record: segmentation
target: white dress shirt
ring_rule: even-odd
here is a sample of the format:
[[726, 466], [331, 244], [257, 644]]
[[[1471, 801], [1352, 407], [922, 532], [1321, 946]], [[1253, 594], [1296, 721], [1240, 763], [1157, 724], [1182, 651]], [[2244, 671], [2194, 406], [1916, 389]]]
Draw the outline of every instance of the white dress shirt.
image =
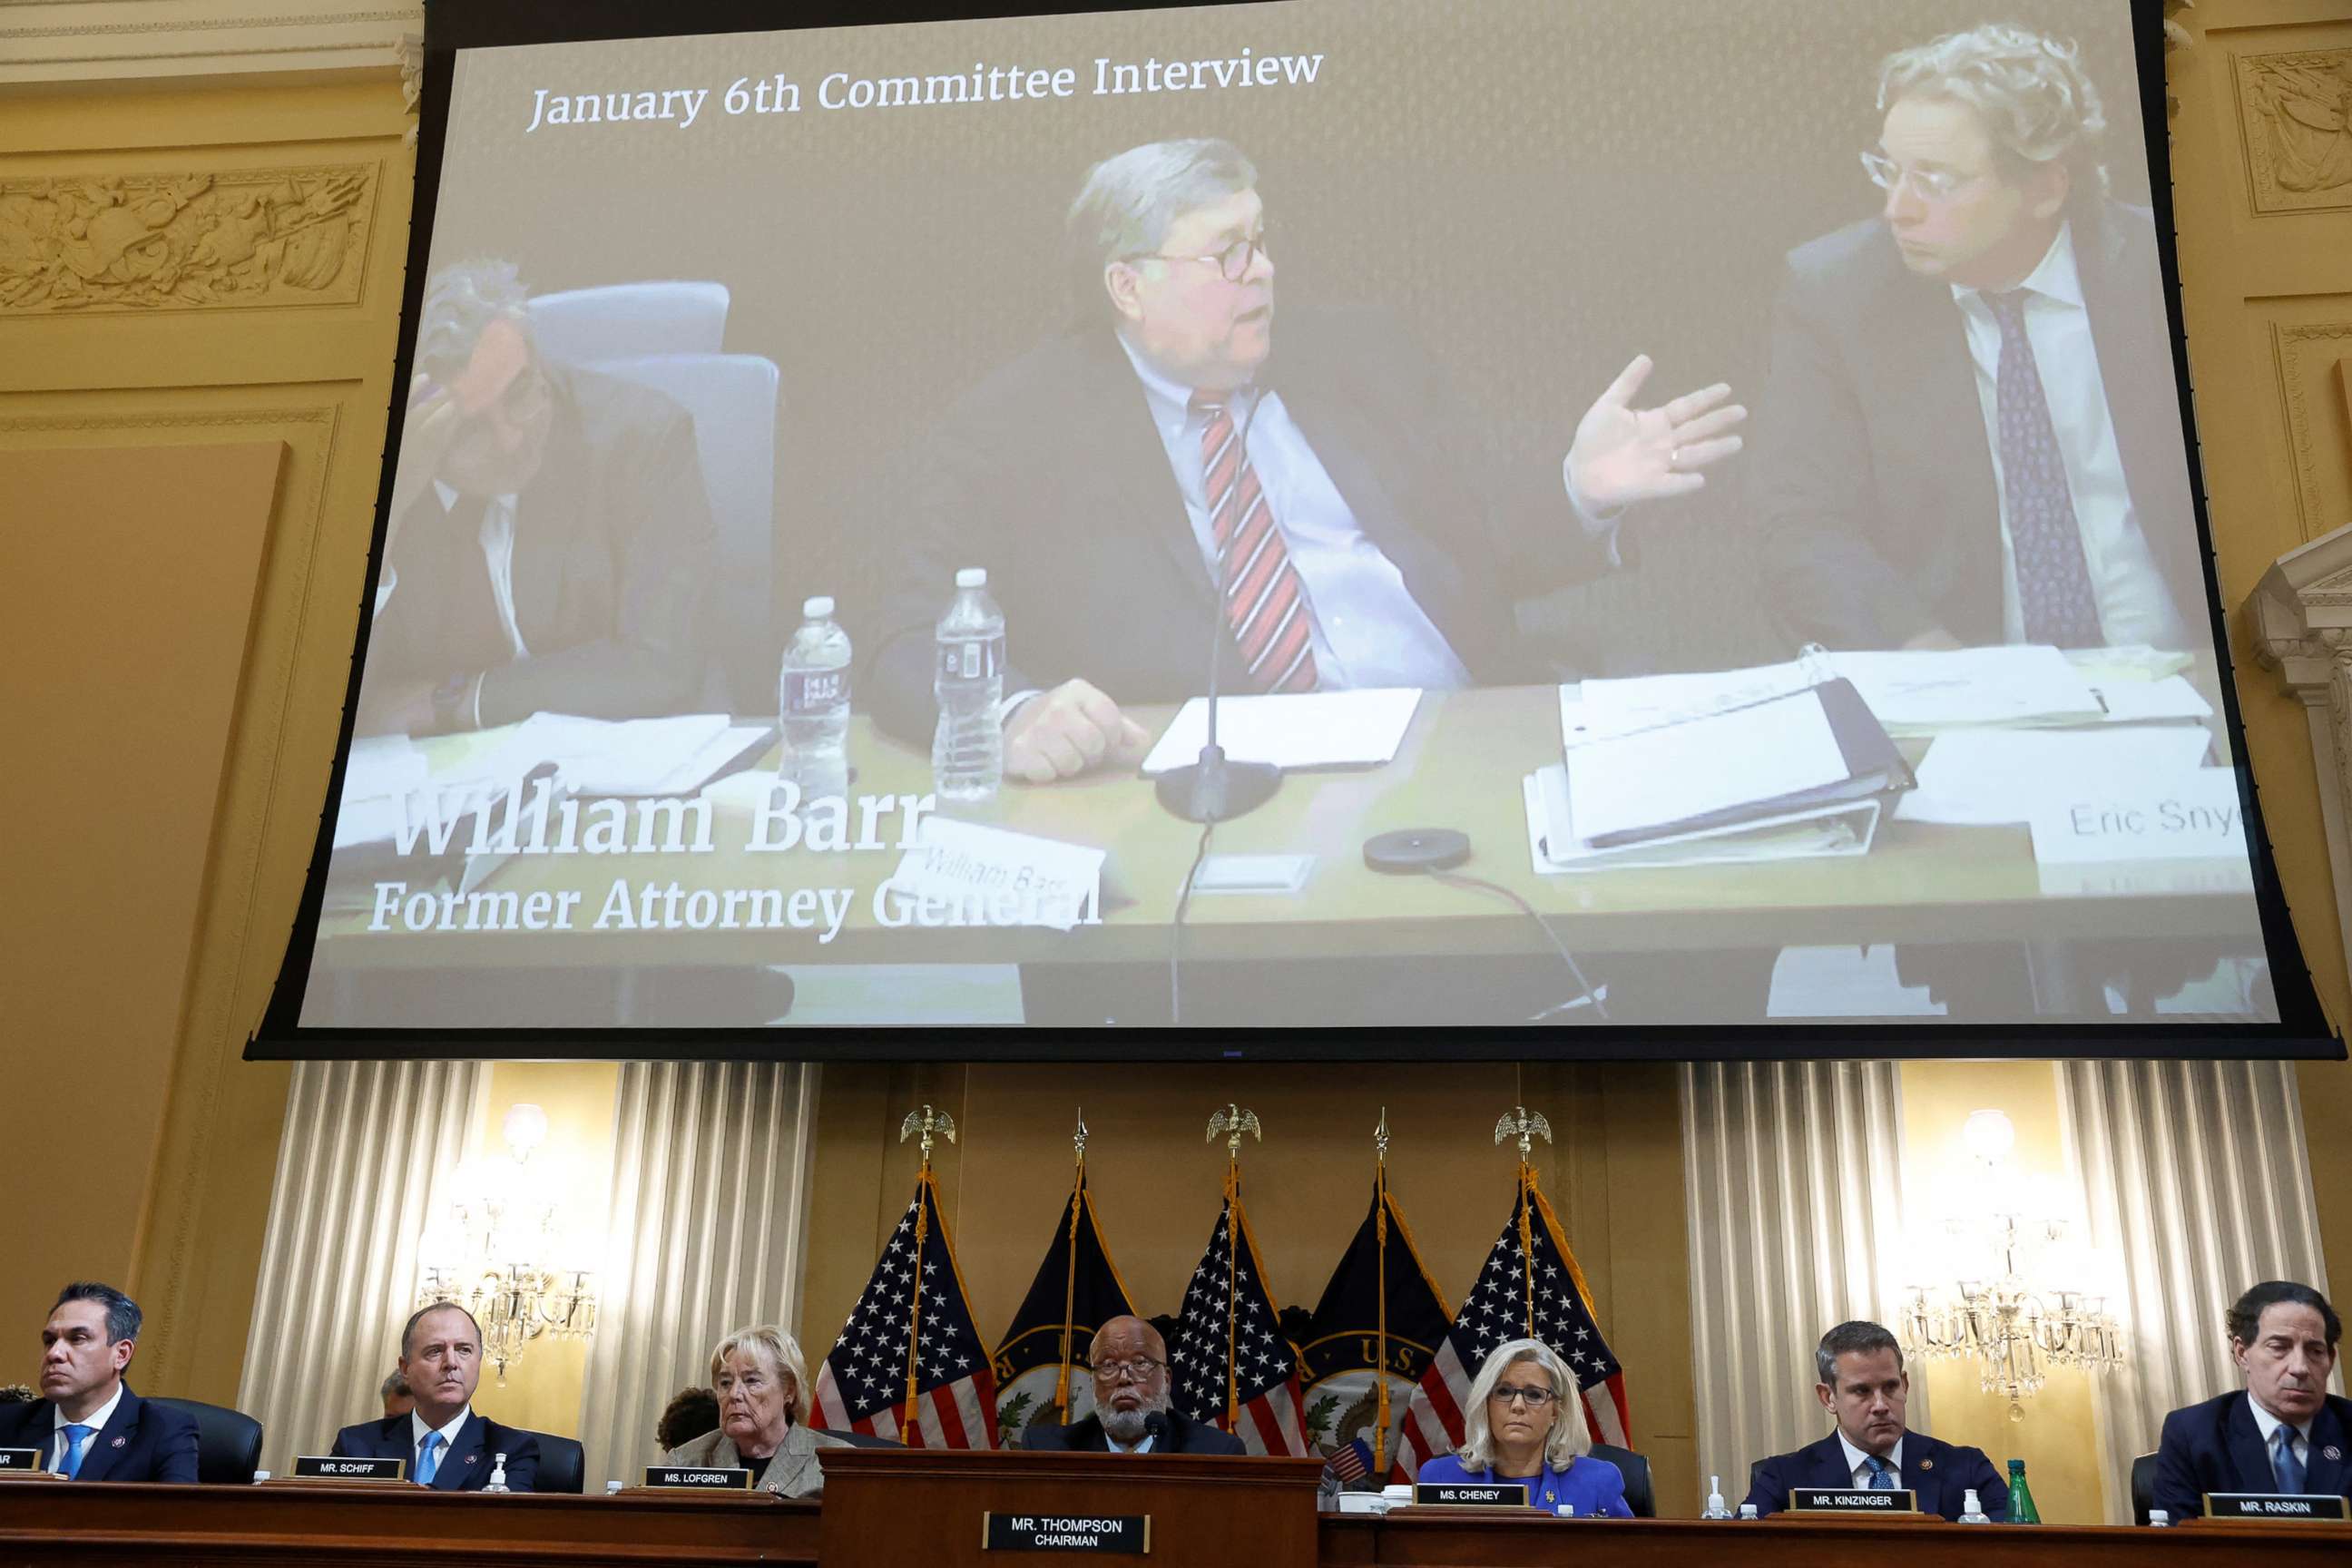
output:
[[2278, 1431], [2284, 1426], [2294, 1434], [2289, 1441], [2294, 1460], [2305, 1468], [2307, 1476], [2311, 1422], [2307, 1420], [2300, 1425], [2291, 1425], [2267, 1409], [2249, 1393], [2248, 1403], [2262, 1436], [2266, 1454], [2272, 1457], [2274, 1467]]
[[[517, 660], [529, 657], [516, 616], [513, 584], [514, 523], [518, 496], [510, 493], [492, 498], [485, 506], [478, 536], [501, 627]], [[387, 564], [376, 589], [373, 613], [381, 616], [399, 584], [396, 571]], [[455, 509], [461, 492], [437, 479], [433, 486], [446, 513]]]
[[[2112, 647], [2139, 643], [2173, 650], [2186, 647], [2186, 629], [2133, 507], [2082, 289], [2070, 225], [2063, 225], [2039, 265], [2023, 281], [2025, 326], [2060, 449], [2105, 641]], [[2001, 511], [2004, 638], [2011, 644], [2025, 640], [2000, 449], [1998, 385], [2001, 337], [1999, 322], [1979, 290], [1954, 285], [1951, 291], [1964, 319]]]
[[[1837, 1435], [1848, 1463], [1851, 1481], [1855, 1489], [1867, 1489], [1873, 1478], [1869, 1466], [1870, 1456], [1851, 1442], [1840, 1427]], [[1883, 1458], [1893, 1471], [1892, 1483], [1898, 1489], [1902, 1485], [1901, 1469], [1903, 1439], [1899, 1439]]]
[[1156, 1434], [1148, 1432], [1133, 1446], [1123, 1445], [1106, 1429], [1105, 1438], [1111, 1451], [1122, 1453], [1143, 1454], [1152, 1452], [1156, 1438]]
[[412, 1408], [411, 1422], [412, 1433], [409, 1459], [409, 1479], [416, 1481], [423, 1458], [422, 1448], [427, 1434], [438, 1430], [443, 1441], [437, 1449], [436, 1478], [439, 1467], [447, 1463], [457, 1437], [471, 1415], [469, 1403], [447, 1424], [438, 1428], [428, 1427], [420, 1413]]
[[61, 1407], [53, 1406], [53, 1440], [47, 1469], [60, 1473], [64, 1470], [68, 1443], [65, 1429], [69, 1425], [80, 1425], [91, 1429], [83, 1443], [82, 1458], [87, 1463], [101, 1432], [113, 1415], [121, 1399], [124, 1389], [118, 1380], [115, 1393], [105, 1404], [79, 1422], [75, 1422], [66, 1415]]

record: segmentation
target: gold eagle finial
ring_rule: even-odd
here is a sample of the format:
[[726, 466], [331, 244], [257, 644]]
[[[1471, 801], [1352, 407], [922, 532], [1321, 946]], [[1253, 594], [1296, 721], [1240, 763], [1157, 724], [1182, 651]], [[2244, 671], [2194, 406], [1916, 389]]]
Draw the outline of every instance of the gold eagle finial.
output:
[[1553, 1142], [1552, 1130], [1543, 1114], [1528, 1112], [1524, 1106], [1515, 1106], [1513, 1111], [1501, 1117], [1496, 1127], [1494, 1141], [1498, 1145], [1516, 1137], [1521, 1160], [1526, 1161], [1531, 1152], [1532, 1138], [1539, 1136], [1548, 1143]]
[[899, 1139], [902, 1143], [919, 1131], [921, 1137], [920, 1154], [925, 1167], [929, 1165], [935, 1134], [951, 1143], [957, 1142], [957, 1131], [951, 1116], [926, 1103], [917, 1111], [910, 1112], [903, 1119], [899, 1131]]
[[1213, 1113], [1208, 1124], [1206, 1138], [1212, 1142], [1222, 1133], [1228, 1134], [1228, 1154], [1236, 1157], [1244, 1133], [1263, 1141], [1262, 1131], [1258, 1120], [1253, 1111], [1242, 1110], [1235, 1104], [1229, 1103], [1228, 1107]]

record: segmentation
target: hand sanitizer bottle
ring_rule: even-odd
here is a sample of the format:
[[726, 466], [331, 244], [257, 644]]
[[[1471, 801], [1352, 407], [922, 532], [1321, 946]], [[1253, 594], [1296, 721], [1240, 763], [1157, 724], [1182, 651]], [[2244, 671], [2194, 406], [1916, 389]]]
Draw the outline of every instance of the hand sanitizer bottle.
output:
[[505, 1493], [509, 1492], [505, 1468], [506, 1455], [499, 1453], [494, 1456], [494, 1468], [483, 1489], [486, 1492]]
[[1983, 1510], [1978, 1492], [1975, 1489], [1968, 1489], [1965, 1493], [1963, 1511], [1957, 1521], [1961, 1524], [1988, 1524], [1992, 1521]]
[[1732, 1517], [1720, 1489], [1719, 1476], [1710, 1476], [1710, 1490], [1701, 1518], [1707, 1521], [1727, 1520]]

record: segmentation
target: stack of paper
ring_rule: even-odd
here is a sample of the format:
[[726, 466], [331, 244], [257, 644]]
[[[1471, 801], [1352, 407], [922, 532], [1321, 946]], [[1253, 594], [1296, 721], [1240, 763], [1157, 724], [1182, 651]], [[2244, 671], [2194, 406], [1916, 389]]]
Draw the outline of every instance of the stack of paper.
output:
[[2177, 775], [2200, 767], [2211, 742], [2207, 730], [2192, 726], [2110, 727], [2076, 731], [1991, 731], [1948, 733], [1936, 740], [1917, 770], [1918, 788], [1903, 798], [1895, 812], [1899, 820], [1956, 825], [1998, 825], [2027, 822], [2039, 804], [2060, 793], [2081, 796], [2108, 790], [2126, 791], [2142, 779]]
[[[1373, 689], [1291, 695], [1253, 695], [1220, 698], [1218, 717], [1219, 743], [1230, 760], [1268, 763], [1286, 770], [1378, 766], [1393, 759], [1422, 696], [1417, 689]], [[1207, 702], [1202, 698], [1188, 701], [1151, 749], [1141, 768], [1150, 777], [1196, 762], [1207, 734]]]

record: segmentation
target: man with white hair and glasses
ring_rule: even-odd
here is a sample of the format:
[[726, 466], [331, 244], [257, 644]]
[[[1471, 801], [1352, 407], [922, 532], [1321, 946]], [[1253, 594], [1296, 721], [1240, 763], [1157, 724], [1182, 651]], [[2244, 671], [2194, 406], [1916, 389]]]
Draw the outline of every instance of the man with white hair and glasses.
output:
[[1760, 410], [1754, 496], [1779, 612], [1800, 637], [1845, 647], [1937, 647], [2007, 643], [2181, 647], [2206, 617], [2156, 237], [2149, 211], [2111, 199], [2099, 153], [2106, 120], [2074, 44], [2011, 26], [1988, 25], [1891, 55], [1879, 76], [1880, 141], [1860, 161], [1883, 196], [1881, 213], [1792, 251], [1774, 327], [1769, 391]]

